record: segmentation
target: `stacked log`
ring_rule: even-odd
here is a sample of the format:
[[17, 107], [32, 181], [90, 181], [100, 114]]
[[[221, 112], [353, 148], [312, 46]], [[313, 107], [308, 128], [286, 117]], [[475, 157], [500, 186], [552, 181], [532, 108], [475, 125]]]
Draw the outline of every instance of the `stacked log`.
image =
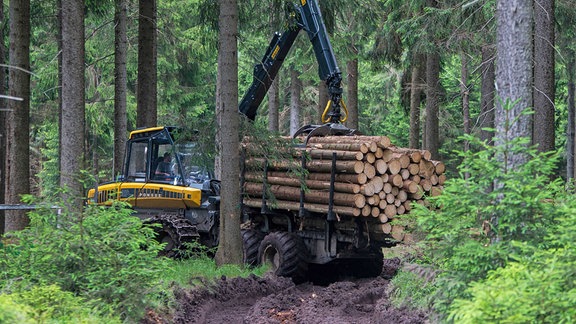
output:
[[[312, 212], [321, 213], [329, 213], [330, 198], [333, 204], [333, 211], [338, 219], [342, 217], [364, 217], [371, 232], [389, 235], [399, 241], [410, 241], [411, 237], [405, 234], [402, 226], [390, 224], [394, 218], [410, 211], [414, 203], [426, 204], [425, 197], [440, 194], [445, 180], [445, 165], [440, 161], [432, 160], [430, 151], [397, 147], [392, 144], [387, 136], [327, 136], [310, 138], [305, 146], [294, 149], [291, 154], [292, 158], [284, 158], [276, 160], [267, 159], [258, 153], [258, 149], [251, 143], [250, 139], [245, 139], [244, 146], [246, 153], [244, 179], [244, 204], [253, 207], [262, 207], [263, 200], [268, 200], [271, 207], [296, 211], [300, 209], [300, 199], [303, 190], [304, 208]], [[335, 154], [333, 193], [330, 194], [333, 160]], [[263, 172], [265, 165], [267, 172]]]

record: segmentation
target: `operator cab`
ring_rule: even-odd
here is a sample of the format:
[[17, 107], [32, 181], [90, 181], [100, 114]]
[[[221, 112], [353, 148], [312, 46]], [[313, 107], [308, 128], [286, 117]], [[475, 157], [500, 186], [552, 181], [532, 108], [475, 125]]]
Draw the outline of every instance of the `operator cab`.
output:
[[130, 182], [143, 182], [162, 183], [174, 185], [194, 187], [198, 189], [203, 189], [204, 184], [213, 178], [213, 173], [206, 167], [200, 166], [194, 157], [198, 155], [195, 143], [174, 143], [174, 136], [176, 131], [176, 127], [154, 127], [131, 132], [127, 147], [127, 151], [123, 181]]
[[102, 184], [88, 191], [87, 198], [97, 204], [110, 205], [116, 200], [127, 201], [135, 210], [143, 210], [142, 217], [150, 218], [150, 210], [186, 210], [200, 207], [207, 203], [209, 197], [218, 194], [218, 181], [212, 179], [212, 174], [209, 168], [203, 168], [194, 163], [201, 161], [198, 157], [193, 160], [192, 156], [202, 156], [194, 144], [182, 144], [177, 140], [180, 136], [176, 127], [152, 127], [132, 131], [126, 145], [126, 154], [122, 173], [115, 181]]
[[131, 182], [157, 182], [178, 185], [183, 185], [182, 174], [182, 170], [171, 134], [172, 129], [169, 127], [157, 127], [140, 130], [132, 131], [127, 147], [127, 151], [124, 174], [124, 181]]

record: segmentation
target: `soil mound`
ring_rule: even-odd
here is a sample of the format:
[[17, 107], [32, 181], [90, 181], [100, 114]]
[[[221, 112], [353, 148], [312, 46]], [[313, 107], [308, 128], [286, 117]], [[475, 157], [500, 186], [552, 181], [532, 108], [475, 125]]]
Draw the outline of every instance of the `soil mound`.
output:
[[385, 260], [382, 275], [375, 278], [351, 278], [321, 286], [310, 283], [295, 285], [290, 279], [279, 277], [269, 274], [261, 278], [254, 276], [246, 278], [222, 278], [206, 288], [177, 291], [178, 309], [170, 321], [161, 320], [158, 316], [148, 316], [148, 323], [267, 323], [346, 323], [369, 324], [428, 323], [428, 314], [403, 308], [396, 308], [390, 303], [388, 293], [389, 278], [395, 274], [400, 264], [400, 260], [390, 259]]

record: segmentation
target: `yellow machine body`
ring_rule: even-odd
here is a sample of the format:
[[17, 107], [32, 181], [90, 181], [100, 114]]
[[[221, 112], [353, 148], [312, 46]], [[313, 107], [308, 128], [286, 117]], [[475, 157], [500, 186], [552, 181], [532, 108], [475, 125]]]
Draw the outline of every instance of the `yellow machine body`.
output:
[[[116, 182], [100, 185], [98, 188], [98, 196], [97, 203], [103, 205], [111, 205], [114, 200], [127, 202], [135, 208], [150, 208], [179, 209], [198, 208], [201, 204], [201, 190], [182, 186], [153, 183], [123, 182]], [[88, 191], [88, 201], [95, 202], [94, 197], [96, 193], [95, 188]]]

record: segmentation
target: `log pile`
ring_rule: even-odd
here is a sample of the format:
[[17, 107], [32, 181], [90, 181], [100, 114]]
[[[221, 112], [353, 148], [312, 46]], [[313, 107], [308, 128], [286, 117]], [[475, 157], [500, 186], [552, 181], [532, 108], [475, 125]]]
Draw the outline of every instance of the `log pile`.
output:
[[[249, 139], [245, 139], [243, 147], [246, 151], [244, 178], [244, 205], [261, 208], [263, 191], [272, 206], [278, 209], [299, 210], [302, 189], [304, 193], [304, 208], [311, 212], [328, 213], [330, 196], [333, 200], [333, 212], [339, 217], [364, 217], [368, 224], [371, 232], [387, 234], [400, 241], [411, 241], [410, 235], [403, 233], [403, 227], [389, 223], [396, 217], [409, 212], [413, 203], [426, 204], [425, 197], [439, 194], [446, 179], [443, 162], [432, 160], [430, 151], [397, 147], [391, 144], [387, 136], [326, 136], [328, 137], [311, 137], [305, 147], [295, 148], [291, 154], [292, 158], [269, 160], [263, 157]], [[330, 194], [333, 159], [335, 154], [334, 193]], [[267, 172], [263, 172], [265, 164]]]

